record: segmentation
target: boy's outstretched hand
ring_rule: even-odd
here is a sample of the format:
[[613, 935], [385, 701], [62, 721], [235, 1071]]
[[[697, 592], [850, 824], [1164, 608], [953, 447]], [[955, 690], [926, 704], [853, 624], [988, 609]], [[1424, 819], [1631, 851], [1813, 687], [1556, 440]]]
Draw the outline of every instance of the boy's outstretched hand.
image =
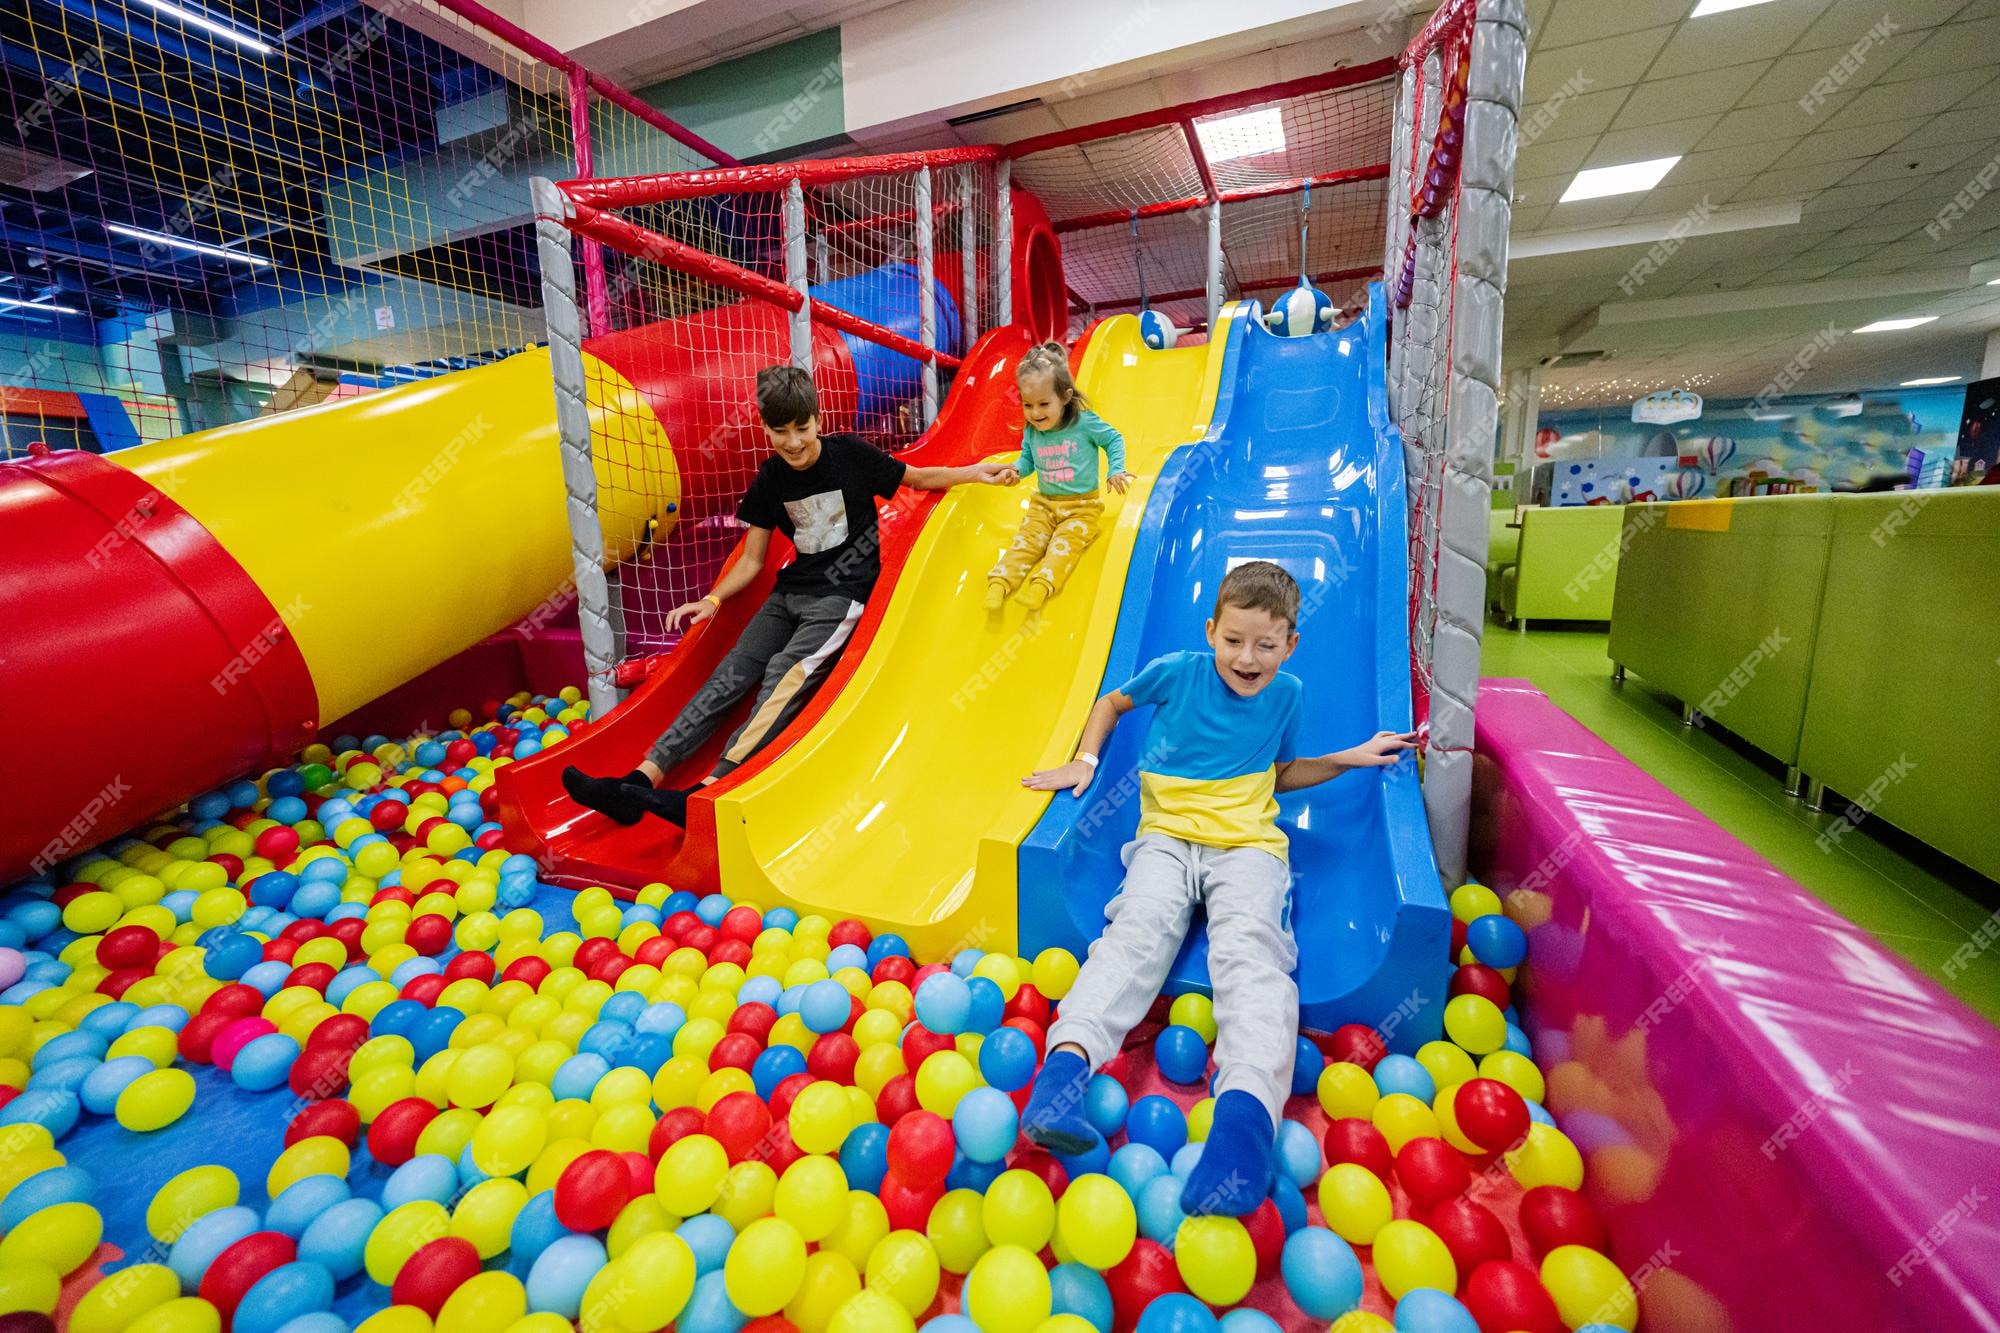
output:
[[1095, 767], [1080, 760], [1073, 760], [1057, 768], [1038, 771], [1021, 780], [1022, 786], [1030, 790], [1043, 791], [1058, 791], [1066, 789], [1079, 796], [1090, 786], [1096, 771]]
[[1394, 764], [1400, 754], [1416, 748], [1417, 734], [1382, 731], [1358, 745], [1337, 754], [1334, 758], [1346, 768], [1386, 767]]

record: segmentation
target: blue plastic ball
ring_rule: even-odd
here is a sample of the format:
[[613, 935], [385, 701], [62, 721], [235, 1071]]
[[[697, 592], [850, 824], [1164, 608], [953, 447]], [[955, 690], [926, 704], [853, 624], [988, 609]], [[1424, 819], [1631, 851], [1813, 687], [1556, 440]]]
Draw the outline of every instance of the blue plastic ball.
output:
[[544, 1251], [559, 1238], [570, 1234], [556, 1217], [553, 1190], [544, 1190], [531, 1197], [516, 1215], [510, 1234], [510, 1259], [518, 1275], [524, 1276]]
[[351, 1190], [344, 1179], [332, 1176], [316, 1175], [302, 1178], [283, 1190], [267, 1209], [264, 1225], [267, 1229], [280, 1232], [297, 1240], [319, 1216], [351, 1197]]
[[108, 1061], [92, 1068], [77, 1090], [84, 1109], [101, 1116], [114, 1114], [117, 1097], [133, 1081], [154, 1069], [152, 1061], [144, 1056], [126, 1056]]
[[878, 1194], [887, 1169], [886, 1152], [889, 1127], [878, 1122], [868, 1122], [854, 1128], [842, 1142], [838, 1154], [838, 1159], [850, 1189]]
[[961, 978], [969, 977], [980, 960], [985, 956], [982, 950], [966, 948], [953, 955], [949, 961], [950, 971]]
[[993, 1087], [976, 1087], [965, 1093], [955, 1109], [951, 1122], [959, 1148], [970, 1160], [980, 1163], [999, 1162], [1013, 1148], [1019, 1133], [1018, 1114], [1012, 1100], [1005, 1092]]
[[1434, 1078], [1423, 1065], [1409, 1055], [1392, 1054], [1381, 1057], [1372, 1072], [1376, 1085], [1383, 1096], [1400, 1093], [1411, 1096], [1428, 1105], [1435, 1099], [1437, 1091]]
[[[1428, 1288], [1420, 1288], [1410, 1291], [1394, 1308], [1395, 1326], [1399, 1333], [1479, 1333], [1478, 1324], [1465, 1306], [1452, 1296], [1442, 1291]], [[1606, 1325], [1586, 1325], [1579, 1328], [1575, 1333], [1583, 1333], [1590, 1328], [1610, 1328]]]
[[1290, 1091], [1294, 1096], [1311, 1094], [1316, 1091], [1319, 1079], [1327, 1063], [1327, 1058], [1316, 1043], [1303, 1035], [1296, 1039], [1296, 1050]]
[[819, 1034], [824, 1034], [840, 1030], [847, 1022], [852, 1010], [852, 996], [838, 981], [829, 978], [813, 983], [807, 987], [798, 1012], [809, 1030]]
[[[778, 907], [767, 910], [761, 922], [766, 929], [780, 929], [791, 931], [797, 924], [800, 915], [793, 909], [782, 907]], [[671, 896], [663, 906], [663, 910], [668, 910], [673, 900]]]
[[284, 768], [271, 771], [265, 781], [265, 792], [273, 798], [296, 797], [304, 791], [304, 779], [295, 769]]
[[371, 1231], [386, 1213], [374, 1200], [354, 1198], [333, 1205], [313, 1220], [298, 1238], [299, 1259], [319, 1263], [332, 1273], [337, 1281], [343, 1281], [362, 1271], [366, 1244]]
[[456, 1165], [450, 1158], [437, 1154], [418, 1154], [394, 1169], [383, 1188], [380, 1201], [384, 1209], [391, 1211], [409, 1202], [424, 1200], [445, 1203], [451, 1201], [458, 1188], [458, 1174]]
[[1269, 1316], [1257, 1310], [1246, 1308], [1238, 1308], [1223, 1314], [1219, 1321], [1220, 1333], [1282, 1333], [1281, 1326]]
[[1164, 1158], [1169, 1159], [1187, 1142], [1187, 1125], [1185, 1117], [1178, 1106], [1164, 1096], [1155, 1094], [1142, 1097], [1131, 1106], [1125, 1126], [1129, 1141], [1149, 1145]]
[[60, 1140], [76, 1125], [81, 1113], [81, 1101], [73, 1092], [50, 1089], [31, 1089], [21, 1093], [0, 1109], [0, 1126], [30, 1123], [39, 1124], [48, 1130], [53, 1139]]
[[729, 1222], [713, 1214], [703, 1213], [690, 1218], [681, 1224], [676, 1233], [688, 1246], [694, 1257], [698, 1276], [721, 1270], [736, 1234]]
[[252, 1092], [268, 1091], [285, 1083], [301, 1049], [297, 1041], [282, 1033], [267, 1033], [253, 1039], [241, 1048], [234, 1059], [230, 1072], [232, 1079], [239, 1087]]
[[259, 876], [250, 883], [248, 897], [253, 905], [284, 909], [291, 903], [301, 884], [300, 877], [282, 870], [274, 870]]
[[448, 1047], [453, 1032], [464, 1017], [461, 1012], [449, 1006], [441, 1006], [427, 1012], [413, 1024], [407, 1036], [415, 1049], [415, 1061], [418, 1066]]
[[329, 1269], [310, 1261], [295, 1261], [275, 1268], [256, 1281], [243, 1296], [234, 1313], [231, 1324], [233, 1333], [275, 1333], [292, 1319], [331, 1308], [335, 1284]]
[[767, 1101], [784, 1078], [806, 1070], [806, 1056], [795, 1047], [785, 1043], [769, 1047], [754, 1060], [750, 1072], [757, 1095]]
[[1142, 1143], [1127, 1143], [1111, 1154], [1106, 1173], [1129, 1195], [1135, 1198], [1150, 1181], [1169, 1172], [1168, 1163], [1156, 1150]]
[[933, 973], [921, 983], [915, 993], [915, 1013], [918, 1020], [927, 1030], [951, 1036], [965, 1031], [971, 1005], [970, 991], [964, 979], [950, 972]]
[[1311, 1318], [1330, 1321], [1360, 1304], [1365, 1283], [1359, 1260], [1348, 1242], [1324, 1227], [1309, 1226], [1289, 1235], [1281, 1255], [1281, 1274], [1294, 1303]]
[[718, 1271], [708, 1273], [698, 1278], [692, 1294], [677, 1323], [678, 1333], [738, 1333], [748, 1318], [732, 1304], [727, 1295], [725, 1274]]
[[1528, 1037], [1515, 1023], [1509, 1022], [1503, 1048], [1528, 1058], [1533, 1059], [1533, 1047]]
[[1129, 1110], [1129, 1098], [1122, 1084], [1109, 1076], [1101, 1073], [1092, 1077], [1087, 1085], [1084, 1110], [1086, 1118], [1097, 1131], [1107, 1139], [1116, 1135], [1124, 1126]]
[[983, 1194], [1006, 1169], [1006, 1162], [981, 1163], [972, 1161], [961, 1154], [957, 1154], [946, 1179], [947, 1190], [968, 1189]]
[[1201, 1082], [1206, 1072], [1209, 1054], [1205, 1041], [1193, 1028], [1178, 1024], [1169, 1024], [1161, 1030], [1154, 1042], [1154, 1057], [1162, 1077], [1175, 1084], [1190, 1085]]
[[1141, 1233], [1148, 1238], [1162, 1244], [1171, 1244], [1185, 1216], [1179, 1203], [1185, 1182], [1171, 1173], [1154, 1178], [1145, 1185], [1134, 1201]]
[[1202, 1302], [1188, 1294], [1176, 1292], [1155, 1299], [1147, 1307], [1137, 1323], [1137, 1333], [1215, 1333], [1218, 1327], [1216, 1317]]
[[204, 951], [202, 962], [203, 972], [216, 980], [235, 981], [262, 959], [262, 946], [252, 937], [227, 927], [216, 927], [201, 934], [198, 942]]
[[1199, 1162], [1205, 1147], [1205, 1141], [1191, 1141], [1179, 1148], [1170, 1160], [1170, 1171], [1184, 1181], [1192, 1174]]
[[[662, 1035], [672, 1038], [687, 1021], [687, 1015], [679, 1004], [669, 1001], [657, 1001], [645, 1006], [632, 1023], [637, 1032]], [[771, 981], [771, 978], [756, 978], [755, 980]]]
[[920, 1326], [920, 1333], [982, 1333], [978, 1325], [968, 1317], [957, 1314], [943, 1314], [930, 1320]]
[[858, 946], [851, 944], [843, 944], [831, 950], [824, 964], [830, 973], [835, 974], [844, 969], [852, 968], [868, 971], [866, 952]]
[[1009, 1093], [1017, 1091], [1031, 1081], [1035, 1071], [1036, 1055], [1033, 1040], [1018, 1028], [1002, 1026], [996, 1029], [981, 1042], [978, 1057], [980, 1072], [990, 1086]]
[[166, 1261], [180, 1279], [185, 1290], [196, 1290], [203, 1275], [223, 1250], [259, 1228], [258, 1214], [248, 1207], [232, 1206], [212, 1212], [196, 1220], [174, 1241]]
[[62, 1203], [89, 1203], [94, 1184], [91, 1174], [80, 1166], [69, 1165], [42, 1170], [23, 1180], [11, 1190], [0, 1204], [0, 1229], [11, 1232], [43, 1208]]
[[1496, 969], [1505, 969], [1517, 966], [1525, 959], [1527, 948], [1526, 935], [1514, 921], [1498, 912], [1475, 918], [1466, 928], [1466, 944], [1481, 963]]
[[1004, 1019], [1006, 999], [998, 984], [984, 976], [973, 976], [965, 979], [970, 1002], [965, 1024], [966, 1031], [984, 1034], [997, 1029]]
[[1067, 1154], [1052, 1151], [1052, 1156], [1064, 1169], [1069, 1179], [1074, 1180], [1085, 1174], [1103, 1174], [1107, 1169], [1111, 1150], [1103, 1137], [1094, 1133], [1092, 1146], [1080, 1154]]
[[1278, 1174], [1275, 1179], [1271, 1197], [1277, 1208], [1286, 1236], [1290, 1235], [1307, 1225], [1308, 1215], [1304, 1197], [1298, 1186], [1286, 1175]]
[[1279, 1171], [1302, 1191], [1318, 1180], [1322, 1167], [1321, 1145], [1309, 1129], [1296, 1121], [1284, 1120], [1278, 1127], [1275, 1149]]
[[[901, 936], [893, 933], [884, 933], [874, 937], [867, 949], [867, 967], [871, 972], [884, 959], [891, 956], [910, 957], [909, 945]], [[767, 914], [766, 925], [771, 924]]]
[[1051, 1314], [1070, 1314], [1084, 1319], [1103, 1333], [1112, 1333], [1114, 1310], [1112, 1298], [1106, 1281], [1098, 1272], [1081, 1263], [1071, 1262], [1058, 1265], [1050, 1270]]
[[573, 1321], [579, 1315], [584, 1291], [590, 1281], [609, 1259], [605, 1247], [595, 1236], [571, 1234], [559, 1238], [542, 1251], [532, 1265], [525, 1284], [530, 1310], [556, 1313]]

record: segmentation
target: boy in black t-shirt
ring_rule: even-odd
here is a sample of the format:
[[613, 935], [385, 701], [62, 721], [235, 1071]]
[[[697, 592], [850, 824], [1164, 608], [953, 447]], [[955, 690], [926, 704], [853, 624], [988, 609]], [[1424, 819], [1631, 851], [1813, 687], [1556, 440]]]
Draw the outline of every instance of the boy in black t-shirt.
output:
[[692, 626], [713, 616], [722, 601], [749, 586], [762, 570], [774, 528], [792, 540], [798, 555], [775, 576], [773, 590], [733, 647], [636, 771], [621, 778], [593, 777], [566, 767], [562, 782], [574, 801], [629, 826], [647, 812], [684, 825], [689, 790], [655, 789], [665, 772], [697, 750], [736, 701], [761, 683], [752, 715], [733, 736], [704, 786], [738, 767], [793, 720], [825, 680], [857, 624], [880, 569], [876, 499], [889, 499], [902, 484], [921, 490], [943, 490], [968, 481], [1006, 485], [1011, 475], [1002, 464], [985, 463], [956, 468], [907, 466], [853, 435], [819, 436], [816, 390], [806, 370], [772, 365], [757, 374], [757, 404], [772, 451], [738, 504], [737, 517], [747, 526], [744, 552], [708, 595], [669, 613], [669, 627]]

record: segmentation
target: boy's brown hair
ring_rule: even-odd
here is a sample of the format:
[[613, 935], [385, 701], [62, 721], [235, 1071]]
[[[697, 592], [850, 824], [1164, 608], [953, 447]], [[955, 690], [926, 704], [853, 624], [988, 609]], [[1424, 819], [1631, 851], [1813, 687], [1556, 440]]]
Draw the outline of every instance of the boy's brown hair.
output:
[[803, 423], [818, 415], [817, 393], [812, 379], [808, 371], [789, 365], [772, 365], [759, 370], [756, 382], [756, 395], [759, 414], [764, 424], [773, 428]]
[[1268, 561], [1250, 561], [1230, 570], [1225, 576], [1218, 591], [1213, 617], [1218, 619], [1223, 609], [1230, 606], [1263, 612], [1275, 618], [1284, 620], [1292, 631], [1296, 632], [1300, 601], [1299, 587], [1292, 576], [1276, 564]]

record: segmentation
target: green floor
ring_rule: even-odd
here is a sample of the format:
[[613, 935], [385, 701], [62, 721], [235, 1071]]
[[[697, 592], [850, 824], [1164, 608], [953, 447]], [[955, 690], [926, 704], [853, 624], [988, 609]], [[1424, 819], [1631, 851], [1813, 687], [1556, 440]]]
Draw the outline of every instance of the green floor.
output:
[[2000, 886], [1874, 820], [1827, 852], [1816, 845], [1819, 834], [1834, 819], [1783, 795], [1781, 765], [1717, 729], [1682, 727], [1679, 703], [1631, 675], [1622, 686], [1611, 682], [1605, 632], [1559, 629], [1516, 632], [1488, 623], [1483, 643], [1483, 675], [1528, 678], [1555, 702], [1685, 800], [1765, 857], [1811, 892], [1994, 1022], [2000, 1023], [2000, 948], [1986, 951], [1950, 979], [1943, 974], [1945, 961], [2000, 907]]

